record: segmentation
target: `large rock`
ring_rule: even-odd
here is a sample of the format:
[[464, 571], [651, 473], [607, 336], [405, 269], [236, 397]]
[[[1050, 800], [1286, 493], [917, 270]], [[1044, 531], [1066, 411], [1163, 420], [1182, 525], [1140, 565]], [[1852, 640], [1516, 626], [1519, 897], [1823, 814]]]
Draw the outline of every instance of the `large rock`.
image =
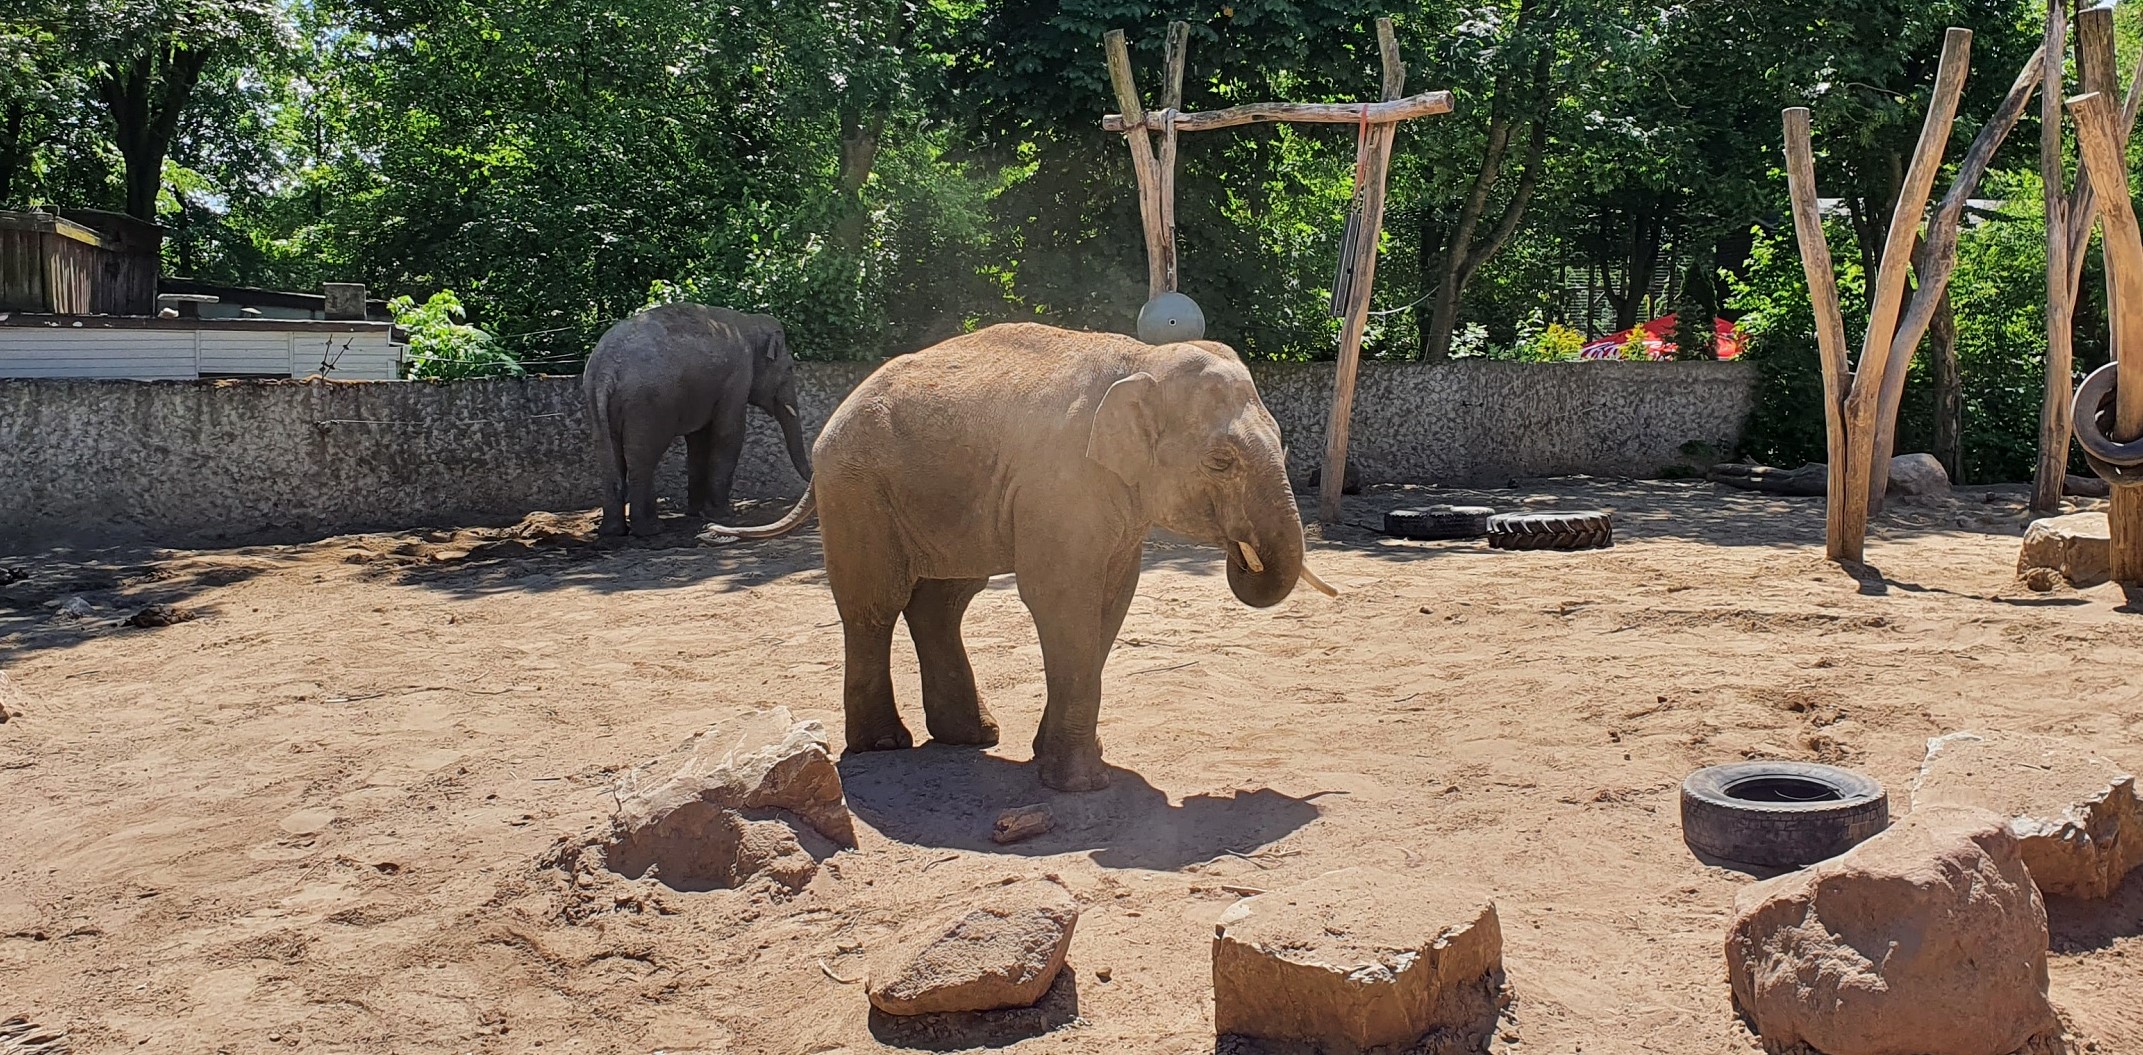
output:
[[632, 878], [653, 877], [680, 889], [730, 888], [763, 874], [795, 889], [810, 881], [819, 860], [834, 847], [853, 848], [857, 842], [839, 776], [828, 752], [826, 731], [818, 721], [795, 721], [785, 708], [775, 708], [693, 738], [669, 756], [627, 774], [618, 785], [619, 809], [602, 841], [606, 867]]
[[2092, 899], [2110, 897], [2130, 871], [2143, 864], [2143, 795], [2131, 770], [2068, 742], [2030, 735], [1960, 733], [1928, 740], [1926, 757], [1913, 789], [1913, 807], [1945, 803], [1981, 807], [2007, 819], [2032, 878], [2042, 893]]
[[865, 991], [871, 1005], [893, 1015], [992, 1010], [1031, 1006], [1043, 997], [1063, 967], [1080, 909], [1065, 887], [1051, 880], [1027, 880], [985, 889], [976, 897], [947, 913], [906, 928], [870, 960]]
[[1292, 889], [1261, 894], [1237, 902], [1220, 917], [1212, 950], [1216, 1033], [1312, 1043], [1329, 1053], [1355, 1052], [1383, 1045], [1407, 1047], [1435, 1033], [1469, 1043], [1494, 1029], [1501, 978], [1502, 937], [1494, 903], [1482, 893], [1436, 881], [1353, 867], [1323, 875]]
[[1827, 1055], [2011, 1055], [2057, 1024], [2046, 997], [2048, 930], [2043, 903], [2027, 872], [2016, 841], [1999, 815], [1968, 807], [1933, 805], [1915, 810], [1892, 827], [1836, 858], [1742, 889], [1724, 949], [1734, 1000], [1771, 1051], [1782, 1052], [1801, 1044]]
[[1946, 471], [1939, 460], [1927, 453], [1913, 453], [1893, 457], [1890, 462], [1887, 489], [1889, 493], [1913, 496], [1947, 495], [1952, 485]]
[[2030, 579], [2035, 569], [2046, 569], [2076, 587], [2090, 587], [2110, 580], [2110, 534], [2105, 512], [2085, 512], [2035, 520], [2028, 527], [2021, 549], [2017, 567], [2018, 577]]

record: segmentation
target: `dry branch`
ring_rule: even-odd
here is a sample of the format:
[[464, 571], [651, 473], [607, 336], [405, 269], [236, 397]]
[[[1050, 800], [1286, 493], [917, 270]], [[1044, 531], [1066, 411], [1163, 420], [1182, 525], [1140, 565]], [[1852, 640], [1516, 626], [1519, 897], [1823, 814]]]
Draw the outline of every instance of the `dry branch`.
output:
[[1870, 317], [1854, 383], [1846, 401], [1847, 435], [1855, 449], [1847, 464], [1847, 485], [1844, 496], [1847, 531], [1863, 536], [1870, 511], [1879, 506], [1880, 493], [1887, 481], [1887, 467], [1874, 465], [1875, 436], [1885, 378], [1916, 237], [1951, 128], [1969, 64], [1971, 31], [1953, 27], [1947, 33], [1928, 112], [1896, 203], [1870, 303]]
[[1938, 310], [1946, 303], [1946, 287], [1955, 266], [1959, 231], [1963, 210], [2009, 131], [2020, 117], [2043, 74], [2044, 46], [2027, 60], [1999, 107], [1982, 127], [1961, 162], [1949, 191], [1937, 206], [1913, 263], [1919, 284], [1892, 339], [1882, 384], [1880, 409], [1871, 459], [1871, 508], [1877, 506], [1887, 484], [1888, 463], [1894, 452], [1896, 424], [1910, 360]]
[[1128, 138], [1138, 190], [1143, 231], [1147, 252], [1150, 298], [1170, 290], [1169, 277], [1174, 271], [1172, 239], [1164, 233], [1159, 167], [1154, 155], [1122, 30], [1111, 30], [1105, 36], [1106, 57], [1112, 84], [1119, 107], [1134, 120], [1128, 127]]

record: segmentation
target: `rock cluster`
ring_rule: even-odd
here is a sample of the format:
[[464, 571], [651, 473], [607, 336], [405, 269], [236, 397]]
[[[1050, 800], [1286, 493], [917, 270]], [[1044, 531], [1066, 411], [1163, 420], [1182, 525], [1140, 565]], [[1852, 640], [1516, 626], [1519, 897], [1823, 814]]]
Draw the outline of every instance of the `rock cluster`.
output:
[[856, 837], [838, 773], [829, 755], [825, 730], [817, 721], [795, 721], [785, 708], [777, 708], [693, 738], [671, 755], [628, 774], [618, 787], [619, 810], [607, 830], [596, 838], [606, 868], [630, 878], [654, 878], [678, 890], [733, 888], [762, 875], [795, 890], [815, 876], [819, 861], [838, 848], [854, 848]]
[[1063, 968], [1080, 909], [1070, 893], [1054, 880], [1035, 879], [994, 886], [940, 917], [924, 920], [905, 928], [883, 950], [872, 955], [865, 991], [872, 1006], [890, 1015], [983, 1011], [1030, 1006], [1042, 998]]
[[1493, 902], [1477, 890], [1364, 868], [1351, 868], [1325, 874], [1296, 887], [1239, 900], [1219, 918], [1213, 946], [1214, 1026], [1217, 1034], [1314, 1043], [1326, 1052], [1357, 1052], [1381, 1046], [1411, 1047], [1428, 1038], [1427, 1047], [1474, 1046], [1494, 1028], [1501, 985], [1502, 934]]
[[2052, 589], [2058, 579], [2074, 587], [2082, 588], [2102, 584], [2110, 580], [2110, 535], [2106, 514], [2102, 512], [2084, 512], [2035, 520], [2029, 526], [2021, 546], [2017, 569], [2018, 577], [2038, 589]]
[[2097, 900], [2112, 895], [2129, 873], [2143, 863], [2143, 798], [2132, 770], [2064, 741], [2027, 735], [1959, 733], [1932, 739], [1913, 791], [1914, 808], [1943, 803], [1980, 807], [2004, 818], [2041, 893]]
[[1744, 888], [1738, 898], [1725, 949], [1732, 998], [1770, 1051], [1783, 1052], [1801, 1045], [1827, 1055], [2011, 1055], [2058, 1025], [2047, 999], [2048, 931], [2044, 905], [2004, 818], [1981, 809], [1929, 804], [1839, 857]]

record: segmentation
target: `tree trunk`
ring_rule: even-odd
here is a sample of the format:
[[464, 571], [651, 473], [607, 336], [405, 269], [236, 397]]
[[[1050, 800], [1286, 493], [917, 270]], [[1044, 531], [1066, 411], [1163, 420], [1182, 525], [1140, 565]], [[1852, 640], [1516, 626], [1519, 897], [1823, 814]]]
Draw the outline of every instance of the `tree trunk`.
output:
[[10, 103], [0, 118], [0, 206], [5, 206], [13, 200], [15, 175], [26, 167], [31, 153], [24, 135], [29, 116], [28, 106], [20, 102]]
[[170, 41], [105, 73], [98, 81], [99, 93], [113, 121], [116, 143], [124, 163], [123, 183], [126, 191], [126, 211], [136, 218], [152, 222], [156, 219], [156, 197], [161, 184], [161, 168], [181, 117], [209, 57], [207, 51], [182, 47]]
[[1961, 481], [1962, 425], [1962, 384], [1956, 349], [1956, 327], [1946, 286], [1928, 327], [1929, 348], [1935, 394], [1935, 429], [1933, 454], [1941, 462], [1952, 481]]

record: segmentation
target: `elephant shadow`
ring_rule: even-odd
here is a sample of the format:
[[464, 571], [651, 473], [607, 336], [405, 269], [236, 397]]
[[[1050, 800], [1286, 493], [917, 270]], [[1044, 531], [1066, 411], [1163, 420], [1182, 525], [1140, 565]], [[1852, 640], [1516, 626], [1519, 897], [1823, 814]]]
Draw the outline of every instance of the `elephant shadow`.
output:
[[[1265, 788], [1222, 794], [1197, 794], [1171, 805], [1168, 795], [1133, 771], [1111, 766], [1111, 784], [1100, 792], [1060, 793], [1041, 786], [1034, 766], [970, 748], [928, 744], [910, 750], [846, 754], [838, 764], [851, 811], [887, 838], [915, 845], [1026, 856], [1092, 851], [1092, 860], [1105, 867], [1174, 870], [1230, 853], [1249, 853], [1302, 828], [1322, 812], [1310, 797], [1293, 797]], [[1040, 803], [1056, 820], [1051, 831], [1008, 846], [991, 841], [994, 822], [1004, 809]]]

